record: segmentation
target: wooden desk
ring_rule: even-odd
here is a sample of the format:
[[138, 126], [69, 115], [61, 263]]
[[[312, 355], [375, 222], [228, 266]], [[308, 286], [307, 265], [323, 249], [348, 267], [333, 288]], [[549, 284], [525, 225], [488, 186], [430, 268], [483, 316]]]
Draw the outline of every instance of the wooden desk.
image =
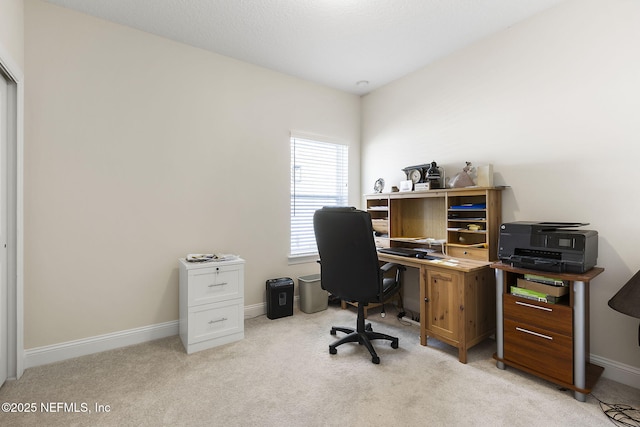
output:
[[395, 263], [420, 269], [420, 344], [427, 346], [427, 335], [458, 348], [459, 360], [462, 364], [467, 362], [467, 350], [493, 334], [496, 326], [495, 308], [495, 276], [489, 262], [443, 256], [442, 261], [425, 260], [379, 253], [378, 258], [382, 261]]
[[[497, 328], [496, 335], [497, 351], [494, 357], [497, 361], [497, 367], [503, 369], [508, 365], [537, 376], [574, 391], [576, 399], [584, 402], [603, 371], [602, 367], [589, 363], [589, 282], [605, 270], [597, 266], [584, 273], [558, 273], [518, 268], [498, 262], [491, 265], [495, 269], [497, 294]], [[542, 275], [568, 281], [570, 288], [568, 304], [550, 304], [520, 298], [510, 294], [509, 286], [515, 285], [517, 279], [525, 274]]]

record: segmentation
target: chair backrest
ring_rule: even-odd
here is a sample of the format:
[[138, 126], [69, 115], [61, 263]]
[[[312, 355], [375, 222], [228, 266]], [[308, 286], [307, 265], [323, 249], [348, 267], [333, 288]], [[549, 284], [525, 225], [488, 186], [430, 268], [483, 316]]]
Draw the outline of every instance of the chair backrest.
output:
[[321, 266], [321, 283], [323, 288], [332, 294], [344, 300], [365, 303], [377, 301], [382, 292], [382, 274], [379, 267], [378, 257], [374, 241], [371, 218], [369, 213], [348, 207], [326, 207], [314, 213], [314, 228]]

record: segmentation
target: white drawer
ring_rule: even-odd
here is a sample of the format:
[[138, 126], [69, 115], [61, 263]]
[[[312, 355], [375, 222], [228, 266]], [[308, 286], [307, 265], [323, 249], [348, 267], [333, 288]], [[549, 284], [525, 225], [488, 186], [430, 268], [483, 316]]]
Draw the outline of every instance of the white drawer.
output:
[[188, 342], [191, 344], [213, 339], [244, 331], [243, 304], [243, 299], [241, 299], [232, 300], [190, 308], [188, 316]]
[[237, 298], [243, 296], [243, 291], [241, 288], [241, 270], [235, 266], [227, 267], [216, 267], [204, 269], [196, 269], [188, 272], [188, 284], [189, 288], [188, 293], [188, 307], [205, 304]]

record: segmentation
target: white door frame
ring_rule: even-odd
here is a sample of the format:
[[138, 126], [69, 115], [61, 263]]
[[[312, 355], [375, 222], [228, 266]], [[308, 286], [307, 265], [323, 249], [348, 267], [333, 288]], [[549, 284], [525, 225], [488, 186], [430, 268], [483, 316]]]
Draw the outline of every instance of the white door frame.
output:
[[0, 68], [9, 79], [9, 95], [10, 108], [16, 112], [11, 117], [8, 126], [12, 133], [9, 138], [7, 150], [8, 156], [7, 218], [8, 224], [7, 258], [8, 284], [7, 294], [8, 316], [8, 367], [7, 374], [9, 379], [19, 379], [24, 371], [24, 291], [23, 287], [24, 255], [23, 201], [24, 129], [24, 77], [22, 69], [15, 63], [7, 50], [0, 43]]

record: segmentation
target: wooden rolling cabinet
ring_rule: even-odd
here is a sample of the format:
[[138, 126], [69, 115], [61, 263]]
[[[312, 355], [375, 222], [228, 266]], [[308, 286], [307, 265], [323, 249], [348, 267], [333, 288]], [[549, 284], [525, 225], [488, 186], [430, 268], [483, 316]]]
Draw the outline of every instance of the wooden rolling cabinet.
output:
[[499, 228], [501, 221], [501, 191], [494, 189], [459, 189], [447, 192], [447, 252], [450, 256], [488, 261], [497, 260], [497, 246], [499, 234]]
[[371, 215], [372, 223], [375, 233], [374, 239], [375, 241], [376, 247], [389, 247], [389, 197], [384, 195], [372, 195], [367, 197], [367, 211]]
[[504, 321], [504, 358], [518, 363], [525, 367], [538, 372], [544, 372], [549, 376], [563, 382], [573, 383], [573, 344], [572, 335], [573, 331], [572, 312], [570, 307], [557, 304], [549, 304], [527, 300], [505, 293], [503, 297]]
[[[494, 357], [499, 368], [504, 369], [505, 364], [535, 375], [574, 391], [576, 399], [584, 401], [604, 369], [589, 362], [589, 281], [604, 270], [597, 267], [581, 274], [548, 272], [516, 268], [504, 263], [495, 263], [490, 266], [496, 269], [497, 307], [497, 324], [496, 337], [497, 351]], [[569, 282], [569, 297], [567, 301], [554, 304], [527, 299], [510, 294], [510, 290], [524, 274], [531, 274], [552, 277]]]
[[234, 260], [199, 263], [191, 263], [183, 259], [179, 259], [179, 307], [180, 323], [179, 327], [180, 337], [188, 354], [242, 339], [244, 334], [244, 260], [238, 258]]
[[483, 266], [475, 267], [470, 271], [458, 270], [434, 266], [425, 267], [421, 271], [421, 298], [422, 302], [421, 313], [421, 332], [420, 339], [422, 345], [427, 345], [427, 336], [433, 337], [458, 348], [460, 362], [467, 363], [467, 350], [495, 332], [495, 289], [493, 271]]

